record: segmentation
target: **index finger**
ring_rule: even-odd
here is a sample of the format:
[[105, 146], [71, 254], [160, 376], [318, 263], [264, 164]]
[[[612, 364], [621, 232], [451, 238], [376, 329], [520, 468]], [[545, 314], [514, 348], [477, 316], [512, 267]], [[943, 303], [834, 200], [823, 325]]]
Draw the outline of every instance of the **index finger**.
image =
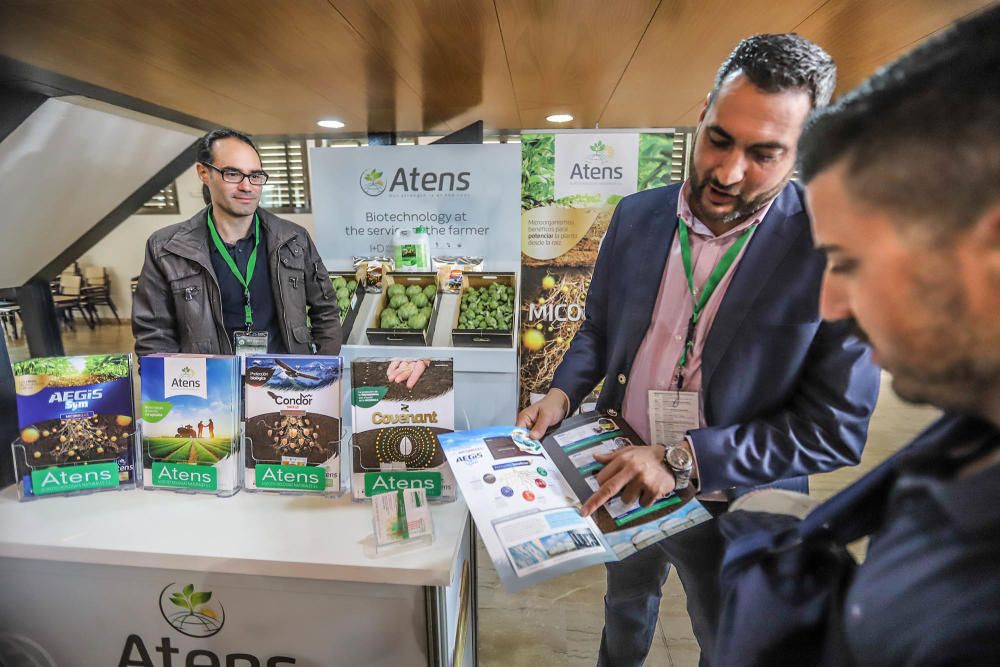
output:
[[625, 470], [617, 474], [600, 486], [588, 500], [584, 504], [581, 509], [581, 515], [588, 516], [614, 497], [628, 483], [631, 478]]

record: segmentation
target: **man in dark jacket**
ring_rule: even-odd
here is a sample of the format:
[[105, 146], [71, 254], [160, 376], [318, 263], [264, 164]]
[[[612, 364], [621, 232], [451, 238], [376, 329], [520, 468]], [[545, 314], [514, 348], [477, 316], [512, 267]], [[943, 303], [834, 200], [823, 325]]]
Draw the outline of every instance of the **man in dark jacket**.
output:
[[132, 322], [137, 354], [180, 352], [230, 355], [238, 350], [296, 354], [339, 354], [341, 343], [339, 312], [327, 271], [305, 229], [257, 207], [266, 177], [258, 152], [249, 137], [232, 130], [215, 130], [199, 140], [196, 169], [211, 195], [211, 204], [187, 221], [158, 230], [148, 239], [145, 259], [134, 296]]
[[[825, 258], [814, 249], [800, 186], [790, 182], [800, 130], [811, 108], [825, 105], [834, 90], [835, 66], [824, 50], [797, 35], [760, 35], [743, 41], [723, 65], [702, 111], [692, 154], [692, 174], [685, 184], [647, 190], [621, 200], [601, 246], [586, 304], [586, 318], [555, 374], [549, 395], [519, 414], [518, 425], [530, 426], [535, 438], [575, 408], [603, 377], [598, 408], [626, 420], [651, 447], [628, 447], [595, 459], [606, 465], [596, 477], [601, 486], [581, 509], [587, 515], [619, 493], [623, 503], [648, 505], [691, 479], [705, 507], [715, 515], [725, 511], [730, 500], [766, 483], [805, 492], [808, 475], [858, 463], [878, 389], [878, 374], [867, 349], [844, 322], [821, 323], [817, 304]], [[672, 564], [684, 585], [693, 631], [703, 651], [702, 665], [710, 664], [718, 602], [718, 576], [722, 544], [714, 520], [655, 544], [620, 562], [608, 564], [605, 627], [597, 664], [612, 667], [641, 666], [654, 636], [664, 581]], [[652, 415], [672, 427], [654, 434]]]

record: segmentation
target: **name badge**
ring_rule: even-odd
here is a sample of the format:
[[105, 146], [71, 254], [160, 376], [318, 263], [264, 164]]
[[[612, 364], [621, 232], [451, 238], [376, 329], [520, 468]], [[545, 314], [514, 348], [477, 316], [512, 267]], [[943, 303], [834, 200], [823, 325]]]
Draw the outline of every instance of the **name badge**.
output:
[[268, 352], [268, 333], [256, 331], [237, 331], [234, 335], [234, 353], [238, 356], [249, 356], [265, 354]]

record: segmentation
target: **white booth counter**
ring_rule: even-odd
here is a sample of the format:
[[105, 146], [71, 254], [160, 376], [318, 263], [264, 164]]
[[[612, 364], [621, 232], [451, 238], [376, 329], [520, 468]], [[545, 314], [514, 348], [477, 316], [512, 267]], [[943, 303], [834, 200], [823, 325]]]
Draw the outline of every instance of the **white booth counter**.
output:
[[13, 487], [0, 492], [0, 664], [88, 667], [143, 665], [262, 667], [358, 665], [471, 665], [476, 663], [474, 552], [469, 514], [462, 501], [431, 506], [436, 539], [429, 546], [407, 545], [387, 553], [376, 554], [369, 503], [353, 503], [348, 494], [338, 499], [242, 492], [228, 499], [137, 490], [18, 503]]

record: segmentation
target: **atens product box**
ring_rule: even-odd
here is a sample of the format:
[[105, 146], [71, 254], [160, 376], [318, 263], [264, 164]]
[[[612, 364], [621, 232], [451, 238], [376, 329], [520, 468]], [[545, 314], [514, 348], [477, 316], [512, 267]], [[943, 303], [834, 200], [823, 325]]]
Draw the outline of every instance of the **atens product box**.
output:
[[341, 358], [328, 356], [259, 355], [245, 357], [243, 374], [245, 423], [244, 476], [246, 490], [288, 493], [303, 493], [336, 496], [342, 493], [341, 475], [342, 383], [343, 363]]
[[14, 465], [19, 496], [23, 501], [40, 497], [132, 488], [136, 485], [135, 464], [135, 430], [131, 376], [131, 354], [117, 354], [29, 359], [13, 364], [20, 434], [13, 444]]
[[239, 358], [230, 356], [178, 355], [149, 355], [141, 358], [141, 432], [143, 459], [143, 487], [148, 489], [231, 496], [240, 489], [242, 468], [239, 455], [242, 436], [239, 415]]
[[353, 461], [352, 492], [354, 500], [364, 500], [380, 493], [409, 488], [424, 488], [430, 500], [453, 500], [456, 496], [455, 480], [438, 441], [438, 435], [455, 430], [453, 363], [451, 359], [394, 360], [382, 359], [358, 359], [351, 364], [353, 433], [352, 445]]

